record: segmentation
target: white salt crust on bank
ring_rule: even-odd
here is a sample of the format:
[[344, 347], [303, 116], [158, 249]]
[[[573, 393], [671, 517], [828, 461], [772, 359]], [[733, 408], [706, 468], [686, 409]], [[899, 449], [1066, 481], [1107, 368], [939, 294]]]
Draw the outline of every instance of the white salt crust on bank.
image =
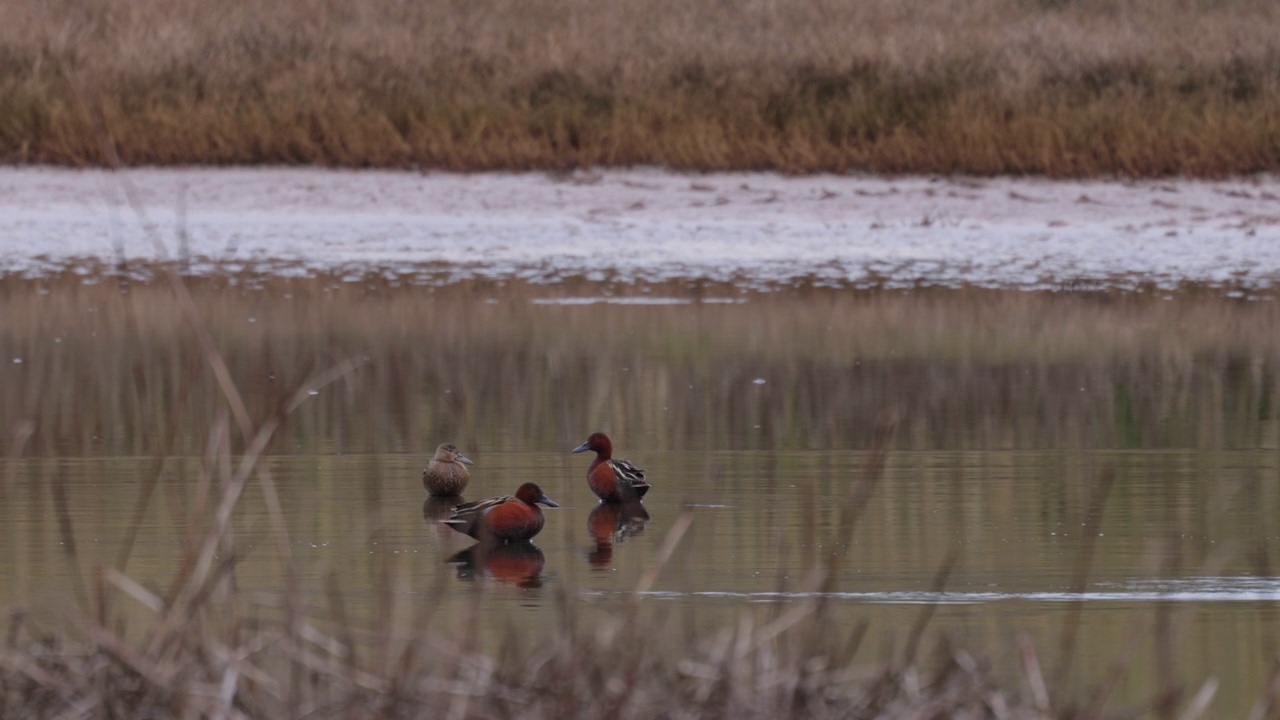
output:
[[753, 173], [689, 175], [654, 169], [590, 171], [565, 175], [496, 173], [466, 174], [271, 168], [138, 169], [121, 172], [36, 168], [0, 168], [0, 273], [36, 274], [97, 264], [187, 258], [197, 272], [244, 269], [272, 272], [381, 272], [439, 282], [470, 277], [515, 278], [550, 282], [567, 277], [630, 280], [708, 279], [760, 286], [804, 280], [851, 285], [970, 285], [1030, 289], [1070, 286], [1205, 283], [1248, 289], [1272, 288], [1280, 282], [1280, 178], [1265, 177], [1223, 181], [1060, 181], [1040, 179], [831, 176], [788, 177]]

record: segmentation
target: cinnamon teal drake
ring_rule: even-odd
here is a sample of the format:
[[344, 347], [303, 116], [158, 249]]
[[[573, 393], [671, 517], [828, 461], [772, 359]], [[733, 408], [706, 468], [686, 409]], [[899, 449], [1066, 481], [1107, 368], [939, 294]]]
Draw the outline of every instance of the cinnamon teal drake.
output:
[[637, 501], [643, 498], [651, 487], [644, 477], [644, 471], [626, 460], [612, 458], [613, 447], [610, 439], [604, 432], [595, 432], [589, 436], [587, 440], [571, 452], [576, 453], [595, 450], [596, 456], [588, 468], [588, 486], [604, 502], [624, 502]]
[[544, 516], [538, 504], [559, 508], [535, 483], [523, 483], [514, 495], [500, 496], [461, 504], [454, 507], [448, 518], [442, 521], [457, 531], [482, 541], [507, 543], [529, 541], [544, 527]]
[[450, 497], [460, 495], [469, 483], [470, 475], [465, 465], [474, 463], [461, 453], [454, 444], [445, 443], [438, 446], [432, 459], [423, 472], [422, 480], [425, 488], [431, 496]]

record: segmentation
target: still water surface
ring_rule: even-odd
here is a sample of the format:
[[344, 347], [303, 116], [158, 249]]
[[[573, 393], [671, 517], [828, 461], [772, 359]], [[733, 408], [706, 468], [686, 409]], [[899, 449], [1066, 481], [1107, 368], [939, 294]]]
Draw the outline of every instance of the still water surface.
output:
[[[314, 593], [330, 572], [342, 576], [348, 604], [374, 603], [388, 576], [402, 593], [434, 603], [445, 617], [478, 602], [494, 616], [529, 615], [554, 624], [556, 592], [569, 591], [605, 612], [619, 605], [652, 565], [662, 540], [680, 513], [693, 512], [691, 531], [649, 592], [655, 601], [694, 611], [708, 624], [729, 623], [744, 603], [789, 603], [807, 596], [806, 569], [836, 553], [840, 575], [831, 592], [836, 617], [851, 624], [864, 619], [885, 642], [902, 641], [924, 606], [939, 604], [932, 626], [958, 643], [999, 657], [1026, 633], [1051, 655], [1071, 614], [1079, 614], [1081, 656], [1098, 671], [1136, 648], [1139, 661], [1155, 650], [1156, 608], [1162, 606], [1174, 623], [1185, 677], [1220, 676], [1228, 693], [1255, 691], [1280, 629], [1280, 582], [1266, 563], [1280, 545], [1274, 513], [1280, 489], [1274, 452], [1091, 452], [1077, 470], [1078, 452], [897, 452], [847, 547], [834, 546], [840, 506], [864, 452], [675, 452], [644, 457], [655, 488], [641, 510], [599, 506], [582, 481], [585, 460], [562, 454], [471, 451], [477, 462], [472, 488], [506, 490], [494, 477], [535, 481], [565, 507], [546, 511], [549, 523], [532, 548], [518, 548], [460, 562], [471, 540], [434, 522], [445, 506], [426, 499], [416, 479], [422, 459], [405, 455], [276, 457], [269, 463], [287, 510], [292, 551]], [[70, 491], [70, 518], [83, 563], [111, 564], [123, 535], [122, 516], [148, 461], [126, 458], [10, 462], [6, 469], [18, 476], [4, 497], [3, 534], [7, 553], [0, 601], [51, 610], [69, 601], [70, 574], [46, 488], [52, 473], [61, 473]], [[252, 493], [241, 506], [239, 590], [275, 592], [280, 580], [263, 505]], [[144, 524], [131, 566], [137, 579], [162, 589], [181, 557], [178, 529], [163, 502]], [[1116, 477], [1099, 522], [1072, 496], [1096, 468]], [[953, 570], [940, 588], [935, 577], [954, 555]]]
[[[475, 607], [491, 621], [553, 628], [566, 594], [586, 622], [615, 610], [658, 569], [646, 592], [656, 612], [688, 613], [704, 627], [732, 626], [744, 608], [801, 602], [817, 591], [808, 570], [835, 560], [836, 582], [823, 590], [841, 628], [869, 622], [868, 661], [901, 644], [925, 611], [933, 632], [1003, 668], [1016, 668], [1016, 639], [1031, 637], [1047, 665], [1070, 664], [1085, 689], [1130, 660], [1129, 697], [1146, 698], [1167, 674], [1195, 685], [1211, 674], [1223, 682], [1217, 707], [1240, 712], [1259, 693], [1280, 643], [1280, 578], [1272, 564], [1280, 549], [1280, 453], [1276, 450], [1274, 350], [1267, 343], [1223, 358], [1201, 350], [1176, 327], [1147, 345], [1109, 344], [1056, 356], [1009, 350], [910, 351], [911, 344], [872, 338], [859, 355], [785, 332], [814, 307], [810, 300], [766, 303], [759, 299], [677, 311], [655, 306], [581, 308], [519, 301], [521, 332], [490, 332], [503, 321], [459, 322], [439, 355], [415, 356], [421, 337], [372, 344], [374, 381], [354, 392], [326, 389], [265, 459], [285, 509], [289, 549], [306, 590], [322, 605], [325, 583], [336, 577], [353, 614], [377, 614], [386, 588], [406, 603], [431, 603], [433, 615], [449, 619]], [[80, 574], [115, 565], [133, 508], [160, 455], [130, 453], [137, 439], [96, 445], [46, 439], [6, 456], [0, 518], [0, 603], [52, 623], [78, 600], [65, 529], [74, 537]], [[520, 482], [535, 481], [558, 503], [533, 546], [467, 556], [471, 540], [436, 523], [448, 505], [427, 500], [419, 477], [431, 447], [452, 440], [476, 462], [466, 500], [512, 492]], [[165, 459], [126, 571], [146, 586], [163, 592], [177, 568], [202, 459], [176, 452]], [[598, 428], [612, 431], [619, 455], [645, 468], [654, 487], [641, 508], [599, 507], [584, 482], [588, 458], [568, 451]], [[279, 591], [282, 565], [261, 491], [251, 484], [236, 514], [237, 588], [250, 594]], [[884, 472], [845, 545], [840, 542], [841, 510], [869, 458], [875, 409], [889, 406], [900, 414]], [[735, 331], [740, 341], [723, 349], [686, 352], [672, 341], [638, 350], [625, 338], [653, 336], [656, 327], [676, 338]], [[969, 323], [933, 331], [973, 335], [1006, 322], [1012, 309], [986, 297], [965, 311]], [[360, 432], [386, 423], [423, 430], [411, 452]], [[611, 342], [548, 345], [547, 332], [609, 327]], [[17, 370], [29, 383], [65, 359], [46, 358], [28, 344]], [[686, 513], [693, 521], [667, 565], [657, 568], [659, 549]], [[478, 347], [486, 351], [468, 375], [436, 372]], [[466, 296], [451, 307], [469, 320], [490, 298]], [[389, 366], [414, 363], [406, 381], [385, 382]], [[563, 394], [529, 386], [542, 371]], [[878, 312], [909, 319], [913, 310], [892, 303]], [[253, 362], [234, 366], [252, 393]], [[129, 413], [104, 405], [102, 427]], [[938, 326], [939, 309], [930, 307], [919, 318]], [[1150, 317], [1141, 313], [1130, 321], [1150, 332]], [[805, 349], [779, 353], [780, 337]], [[65, 513], [55, 500], [57, 486], [66, 489]]]

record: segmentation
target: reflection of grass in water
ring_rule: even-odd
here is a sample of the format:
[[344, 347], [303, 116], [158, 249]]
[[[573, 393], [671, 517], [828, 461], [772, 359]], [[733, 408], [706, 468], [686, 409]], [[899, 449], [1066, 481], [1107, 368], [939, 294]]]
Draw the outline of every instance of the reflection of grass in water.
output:
[[[526, 449], [557, 447], [603, 425], [655, 448], [851, 447], [867, 436], [881, 407], [897, 407], [902, 419], [901, 446], [927, 441], [930, 448], [1017, 447], [1036, 438], [1065, 447], [1211, 447], [1261, 443], [1275, 414], [1276, 312], [1273, 302], [1242, 303], [1212, 296], [1074, 295], [978, 291], [870, 292], [812, 290], [746, 294], [746, 304], [535, 306], [529, 300], [559, 293], [600, 293], [599, 285], [536, 286], [476, 283], [440, 288], [328, 280], [241, 279], [191, 281], [194, 297], [252, 413], [268, 412], [309, 373], [344, 356], [363, 359], [363, 368], [312, 399], [271, 447], [316, 447], [340, 438], [347, 452], [425, 452], [441, 436], [471, 447]], [[0, 426], [14, 455], [151, 454], [172, 440], [183, 454], [199, 454], [220, 390], [203, 372], [197, 346], [173, 341], [184, 333], [181, 314], [157, 284], [86, 283], [68, 277], [42, 280], [5, 279], [0, 287], [0, 354], [8, 380], [0, 386]], [[678, 285], [651, 291], [687, 295]]]
[[0, 7], [0, 151], [4, 160], [106, 164], [98, 134], [68, 86], [66, 68], [95, 98], [126, 163], [304, 163], [464, 169], [656, 164], [682, 168], [1082, 174], [1217, 174], [1275, 170], [1279, 156], [1274, 140], [1278, 115], [1276, 7], [1265, 0], [1227, 2], [928, 2], [690, 3], [641, 0], [622, 6], [578, 0], [460, 4], [372, 0], [355, 9], [335, 0], [262, 4], [239, 0], [211, 4], [113, 0], [74, 0], [60, 3], [7, 3]]
[[[1028, 692], [1006, 691], [963, 651], [920, 643], [928, 614], [911, 630], [903, 657], [858, 655], [866, 627], [834, 628], [822, 598], [744, 612], [736, 628], [694, 627], [690, 616], [661, 613], [637, 595], [603, 621], [571, 594], [560, 595], [562, 623], [531, 636], [484, 626], [478, 607], [461, 618], [435, 617], [429, 596], [412, 598], [381, 582], [371, 618], [345, 611], [343, 578], [332, 575], [323, 602], [299, 594], [290, 562], [287, 523], [272, 520], [284, 584], [276, 598], [249, 598], [235, 591], [236, 544], [224, 521], [249, 482], [270, 501], [273, 491], [257, 460], [277, 446], [263, 441], [276, 417], [292, 441], [386, 449], [398, 442], [419, 449], [451, 429], [556, 446], [559, 431], [593, 426], [603, 408], [624, 405], [617, 418], [640, 429], [655, 422], [662, 402], [691, 424], [729, 424], [705, 442], [740, 443], [750, 423], [777, 417], [777, 428], [813, 427], [806, 442], [835, 445], [879, 437], [852, 487], [838, 532], [849, 533], [876, 486], [885, 449], [913, 443], [907, 432], [952, 432], [950, 425], [1003, 421], [1031, 409], [1055, 418], [1038, 431], [1083, 432], [1109, 419], [1096, 415], [1113, 382], [1127, 383], [1125, 424], [1141, 424], [1146, 413], [1181, 412], [1230, 396], [1243, 403], [1240, 431], [1254, 431], [1273, 412], [1260, 389], [1274, 382], [1274, 310], [1269, 303], [1243, 304], [1216, 299], [1039, 295], [980, 292], [898, 293], [811, 292], [752, 295], [744, 305], [537, 307], [529, 298], [585, 288], [468, 285], [433, 289], [314, 280], [192, 281], [194, 299], [249, 408], [252, 426], [237, 429], [166, 288], [64, 279], [4, 281], [0, 288], [0, 357], [21, 359], [0, 389], [5, 429], [29, 422], [36, 430], [8, 443], [11, 456], [94, 453], [193, 454], [204, 457], [194, 500], [173, 525], [187, 528], [185, 561], [167, 589], [140, 587], [123, 567], [99, 573], [79, 565], [72, 527], [62, 525], [63, 549], [81, 585], [76, 628], [49, 632], [16, 620], [0, 648], [1, 715], [49, 715], [66, 708], [117, 714], [420, 716], [670, 716], [674, 713], [751, 717], [880, 715], [927, 708], [936, 716], [999, 706], [1070, 712], [1071, 685], [1045, 681], [1030, 646], [1018, 647]], [[368, 359], [315, 396], [297, 393], [303, 379], [346, 358]], [[1166, 673], [1152, 709], [1195, 715], [1195, 700], [1174, 696]], [[1109, 476], [1085, 488], [1088, 522], [1099, 523], [1108, 501]], [[124, 603], [141, 603], [154, 620], [122, 629], [116, 615]], [[654, 449], [677, 443], [687, 429], [678, 421], [661, 425]], [[421, 405], [438, 415], [400, 436], [398, 421], [416, 416]], [[898, 441], [877, 418], [883, 408], [897, 408]], [[659, 554], [669, 558], [687, 525], [678, 520]], [[1082, 586], [1094, 561], [1086, 547], [1075, 576]], [[1081, 381], [1095, 382], [1099, 395], [1077, 402]], [[417, 398], [449, 389], [443, 408]], [[65, 507], [66, 491], [54, 477], [53, 503]], [[830, 576], [817, 572], [804, 582], [819, 589]], [[662, 562], [639, 583], [652, 588]], [[668, 343], [700, 349], [669, 355]], [[308, 400], [290, 414], [283, 402]]]

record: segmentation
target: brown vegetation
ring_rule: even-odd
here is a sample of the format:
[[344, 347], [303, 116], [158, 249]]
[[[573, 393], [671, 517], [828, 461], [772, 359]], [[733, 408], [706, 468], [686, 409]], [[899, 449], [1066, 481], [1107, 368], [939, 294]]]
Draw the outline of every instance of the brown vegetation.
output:
[[169, 0], [17, 0], [0, 6], [0, 159], [9, 162], [109, 164], [99, 139], [106, 128], [125, 163], [295, 163], [474, 170], [658, 164], [680, 169], [777, 169], [789, 172], [834, 171], [1166, 175], [1212, 176], [1280, 169], [1280, 8], [1266, 0], [1164, 2], [1160, 0], [960, 0], [677, 3], [655, 0], [619, 4], [565, 0], [417, 3], [383, 0], [362, 3]]

